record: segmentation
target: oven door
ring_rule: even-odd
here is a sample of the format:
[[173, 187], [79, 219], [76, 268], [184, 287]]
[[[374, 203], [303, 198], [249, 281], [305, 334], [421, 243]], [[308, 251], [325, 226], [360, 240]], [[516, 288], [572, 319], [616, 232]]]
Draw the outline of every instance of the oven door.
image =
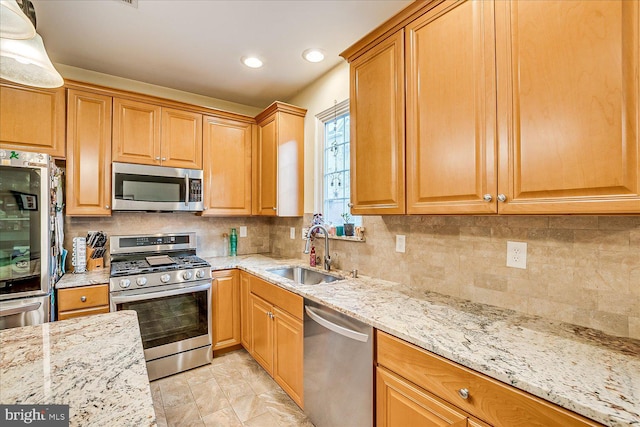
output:
[[156, 291], [139, 294], [111, 294], [111, 311], [132, 310], [137, 312], [146, 362], [152, 360], [202, 347], [211, 346], [211, 333], [209, 327], [211, 323], [211, 281], [205, 282], [196, 282], [191, 286], [184, 288]]

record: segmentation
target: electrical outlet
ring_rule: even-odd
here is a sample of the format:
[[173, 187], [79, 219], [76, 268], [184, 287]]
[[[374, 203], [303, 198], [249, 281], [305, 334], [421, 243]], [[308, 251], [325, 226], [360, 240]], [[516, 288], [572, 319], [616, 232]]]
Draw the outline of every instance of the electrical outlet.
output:
[[406, 236], [404, 235], [396, 235], [396, 252], [404, 253], [405, 251]]
[[240, 226], [239, 229], [239, 237], [247, 237], [247, 227], [245, 226]]
[[295, 227], [290, 227], [290, 239], [295, 239], [296, 231]]
[[506, 265], [509, 267], [513, 267], [522, 269], [526, 269], [527, 251], [527, 242], [515, 242], [507, 241], [507, 258]]

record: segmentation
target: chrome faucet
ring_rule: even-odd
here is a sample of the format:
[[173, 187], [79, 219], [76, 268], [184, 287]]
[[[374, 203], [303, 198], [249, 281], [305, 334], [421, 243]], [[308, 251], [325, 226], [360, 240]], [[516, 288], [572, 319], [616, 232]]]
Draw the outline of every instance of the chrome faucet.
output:
[[328, 232], [324, 226], [318, 224], [312, 226], [309, 230], [307, 234], [307, 238], [304, 253], [309, 255], [310, 249], [310, 244], [312, 233], [315, 229], [319, 229], [323, 231], [325, 240], [324, 270], [330, 271], [331, 261], [330, 255], [329, 246]]

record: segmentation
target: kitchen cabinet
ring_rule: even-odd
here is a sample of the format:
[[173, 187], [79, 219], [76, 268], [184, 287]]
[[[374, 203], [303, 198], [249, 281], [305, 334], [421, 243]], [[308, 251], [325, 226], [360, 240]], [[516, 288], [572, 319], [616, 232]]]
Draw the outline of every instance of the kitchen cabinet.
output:
[[246, 350], [250, 353], [252, 353], [251, 340], [252, 340], [251, 331], [251, 299], [250, 276], [247, 272], [240, 271], [240, 279], [241, 321], [241, 343]]
[[65, 154], [65, 88], [48, 89], [23, 86], [2, 80], [0, 84], [0, 148], [11, 149], [43, 153], [62, 158]]
[[499, 212], [511, 214], [524, 213], [545, 214], [568, 213], [640, 213], [640, 174], [638, 122], [639, 117], [638, 56], [639, 2], [618, 1], [577, 1], [559, 2], [496, 1], [495, 5], [498, 90], [497, 115], [498, 119], [499, 163], [498, 193], [506, 196], [505, 203], [499, 203]]
[[401, 29], [353, 61], [350, 68], [350, 115], [351, 119], [350, 164], [350, 175], [351, 213], [355, 215], [370, 214], [405, 214], [405, 138], [404, 117], [405, 105], [404, 82], [404, 31]]
[[[432, 9], [406, 27], [406, 70], [407, 94], [406, 105], [407, 195], [407, 214], [439, 214], [496, 213], [497, 167], [495, 128], [496, 124], [494, 7], [491, 1], [465, 1], [461, 2], [445, 2]], [[488, 193], [494, 202], [487, 203], [482, 197]]]
[[240, 344], [240, 285], [239, 274], [237, 270], [225, 270], [223, 271], [213, 271], [213, 278], [211, 296], [212, 300], [211, 304], [212, 308], [212, 349], [214, 351]]
[[202, 216], [212, 216], [251, 215], [252, 184], [251, 177], [251, 156], [252, 144], [256, 137], [256, 125], [250, 122], [226, 119], [209, 116], [204, 116], [203, 141], [204, 201], [205, 209]]
[[253, 176], [253, 190], [252, 213], [256, 215], [289, 217], [303, 215], [304, 189], [304, 117], [306, 113], [305, 109], [279, 102], [275, 102], [255, 118], [259, 129], [252, 154]]
[[121, 162], [195, 169], [202, 169], [202, 114], [170, 108], [132, 99], [114, 97], [113, 132], [113, 161]]
[[68, 89], [67, 114], [67, 135], [66, 190], [66, 216], [111, 216], [111, 137], [112, 97], [73, 89]]
[[78, 317], [109, 312], [109, 284], [100, 284], [80, 287], [59, 289], [57, 292], [57, 320], [63, 320]]
[[379, 425], [402, 425], [403, 420], [432, 420], [430, 425], [466, 425], [467, 417], [474, 422], [469, 425], [485, 426], [484, 422], [494, 426], [514, 427], [518, 426], [573, 427], [595, 426], [599, 424], [555, 405], [431, 353], [383, 332], [377, 330], [377, 412]]
[[250, 279], [251, 293], [250, 297], [251, 311], [251, 354], [300, 407], [303, 407], [303, 298], [274, 285], [268, 283], [252, 275]]
[[[392, 145], [403, 140], [402, 132], [406, 127], [406, 214], [607, 214], [640, 212], [640, 168], [638, 134], [638, 2], [602, 1], [527, 2], [514, 0], [509, 1], [458, 2], [450, 1], [413, 4], [342, 54], [351, 63], [352, 182], [352, 213], [403, 213], [400, 197], [390, 197], [392, 187], [402, 194], [400, 167], [380, 167], [363, 146], [384, 152], [387, 159], [394, 159], [403, 147]], [[358, 210], [364, 198], [358, 187], [371, 189], [371, 200], [399, 200], [392, 209]], [[392, 106], [404, 107], [402, 84], [406, 84], [406, 126], [399, 113], [392, 115]], [[379, 65], [367, 64], [377, 59]]]

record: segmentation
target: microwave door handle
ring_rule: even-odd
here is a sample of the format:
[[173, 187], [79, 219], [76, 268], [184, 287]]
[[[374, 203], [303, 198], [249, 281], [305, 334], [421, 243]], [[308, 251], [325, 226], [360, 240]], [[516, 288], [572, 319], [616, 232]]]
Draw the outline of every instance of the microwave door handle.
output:
[[185, 191], [185, 206], [189, 206], [190, 186], [189, 179], [189, 175], [187, 174], [185, 174], [185, 178], [184, 176], [186, 188]]

